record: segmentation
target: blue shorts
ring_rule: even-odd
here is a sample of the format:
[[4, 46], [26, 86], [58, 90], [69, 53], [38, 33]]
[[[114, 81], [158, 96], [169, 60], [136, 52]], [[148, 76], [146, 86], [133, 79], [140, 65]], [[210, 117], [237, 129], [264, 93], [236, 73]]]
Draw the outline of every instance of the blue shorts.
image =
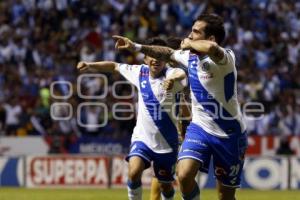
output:
[[151, 161], [153, 161], [153, 165], [155, 177], [161, 182], [165, 182], [167, 183], [172, 182], [176, 179], [174, 179], [175, 173], [175, 168], [177, 160], [177, 150], [172, 151], [174, 152], [168, 153], [156, 153], [154, 152], [142, 142], [141, 141], [137, 141], [132, 144], [130, 148], [130, 152], [128, 156], [126, 157], [126, 161], [129, 161], [130, 157], [135, 156], [142, 158], [145, 164], [145, 168], [149, 168], [151, 165]]
[[188, 158], [196, 160], [202, 163], [201, 164], [200, 171], [208, 173], [209, 165], [211, 156], [213, 160], [213, 164], [214, 174], [217, 179], [222, 182], [223, 185], [233, 187], [240, 187], [240, 179], [243, 167], [246, 148], [247, 148], [247, 133], [234, 133], [228, 136], [230, 138], [222, 138], [214, 136], [205, 132], [202, 128], [192, 122], [187, 128], [187, 132], [178, 156], [178, 160]]

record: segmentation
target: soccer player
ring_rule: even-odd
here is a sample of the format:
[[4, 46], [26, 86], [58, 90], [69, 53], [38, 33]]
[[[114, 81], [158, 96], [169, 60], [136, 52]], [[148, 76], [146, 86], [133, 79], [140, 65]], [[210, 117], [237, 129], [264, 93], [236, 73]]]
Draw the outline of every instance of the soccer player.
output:
[[126, 38], [118, 36], [114, 36], [119, 42], [115, 45], [119, 50], [126, 49], [139, 51], [149, 56], [162, 60], [167, 61], [171, 59], [181, 63], [188, 68], [192, 102], [192, 122], [187, 129], [187, 132], [178, 157], [178, 178], [183, 199], [188, 200], [199, 199], [200, 191], [198, 186], [194, 179], [199, 169], [203, 172], [207, 173], [211, 156], [213, 160], [214, 174], [217, 180], [217, 186], [218, 196], [220, 200], [235, 200], [235, 189], [240, 186], [240, 178], [244, 161], [244, 156], [247, 146], [246, 130], [245, 126], [237, 99], [236, 79], [237, 73], [235, 65], [235, 56], [232, 50], [222, 48], [220, 45], [226, 35], [222, 18], [216, 15], [210, 14], [205, 14], [198, 17], [193, 26], [190, 34], [183, 42], [181, 46], [184, 50], [179, 50], [175, 51], [169, 47], [140, 45], [135, 43]]
[[[177, 123], [177, 128], [179, 136], [179, 143], [183, 143], [182, 142], [184, 138], [187, 126], [189, 124], [191, 115], [190, 106], [190, 101], [187, 101], [189, 95], [189, 91], [188, 87], [186, 87], [179, 93], [177, 93], [180, 103], [178, 107], [178, 111], [177, 118], [178, 118]], [[159, 180], [158, 182], [157, 178], [153, 177], [151, 182], [150, 199], [151, 200], [160, 200], [160, 193], [161, 195]], [[173, 49], [180, 49], [180, 44], [181, 46], [182, 39], [175, 37], [168, 37], [166, 40], [167, 46]], [[174, 67], [178, 67], [182, 69], [187, 73], [186, 68], [175, 62], [172, 62], [167, 64]]]
[[[111, 72], [116, 71], [120, 73], [129, 81], [137, 87], [139, 93], [137, 121], [133, 132], [130, 152], [126, 159], [129, 163], [128, 178], [128, 196], [130, 200], [142, 200], [142, 195], [141, 180], [142, 172], [151, 165], [151, 161], [153, 161], [154, 174], [160, 183], [161, 192], [161, 196], [163, 200], [173, 199], [175, 192], [172, 183], [174, 181], [175, 169], [178, 151], [178, 133], [175, 125], [176, 121], [176, 117], [172, 112], [175, 101], [174, 95], [186, 86], [186, 74], [182, 69], [178, 69], [167, 67], [165, 62], [157, 60], [149, 56], [145, 56], [144, 61], [146, 65], [136, 65], [120, 64], [113, 62], [96, 62], [92, 63], [80, 62], [77, 67], [80, 71], [90, 70], [104, 72]], [[149, 45], [166, 45], [164, 41], [157, 38], [149, 41]]]

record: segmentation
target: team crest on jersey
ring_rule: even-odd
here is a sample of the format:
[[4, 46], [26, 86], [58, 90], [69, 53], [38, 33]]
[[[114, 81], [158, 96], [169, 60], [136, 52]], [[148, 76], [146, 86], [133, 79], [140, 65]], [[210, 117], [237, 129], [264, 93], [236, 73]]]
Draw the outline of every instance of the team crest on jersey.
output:
[[202, 71], [207, 72], [210, 70], [210, 66], [208, 62], [204, 62], [202, 65]]

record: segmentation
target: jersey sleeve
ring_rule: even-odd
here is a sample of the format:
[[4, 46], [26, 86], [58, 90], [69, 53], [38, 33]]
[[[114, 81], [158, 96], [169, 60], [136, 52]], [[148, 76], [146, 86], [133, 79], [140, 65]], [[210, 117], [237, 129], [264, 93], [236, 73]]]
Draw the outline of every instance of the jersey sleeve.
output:
[[185, 67], [188, 67], [188, 63], [190, 51], [188, 50], [177, 50], [172, 54], [172, 58], [171, 56], [172, 60], [173, 60], [181, 64]]
[[142, 65], [132, 65], [120, 63], [120, 64], [117, 65], [116, 70], [126, 79], [131, 83], [136, 86], [138, 86], [139, 82], [139, 77], [141, 66]]
[[[182, 90], [187, 86], [187, 78], [185, 78], [179, 81], [175, 81], [174, 84], [173, 88], [173, 92], [176, 93]], [[184, 72], [184, 70], [179, 68], [168, 68], [167, 72], [166, 73], [166, 78], [170, 77], [173, 73], [177, 70]]]
[[221, 65], [219, 66], [223, 68], [221, 69], [225, 71], [223, 72], [232, 72], [234, 70], [235, 66], [235, 55], [233, 51], [229, 49], [223, 49], [224, 51], [224, 55], [223, 59], [222, 59], [217, 63], [216, 64]]

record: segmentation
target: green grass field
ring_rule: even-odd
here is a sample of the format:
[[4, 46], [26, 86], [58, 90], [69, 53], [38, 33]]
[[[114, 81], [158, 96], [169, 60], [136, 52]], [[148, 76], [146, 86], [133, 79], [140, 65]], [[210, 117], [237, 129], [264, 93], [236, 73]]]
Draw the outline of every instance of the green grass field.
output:
[[[0, 188], [0, 200], [127, 200], [127, 191], [124, 189], [26, 189], [4, 188]], [[300, 191], [267, 191], [247, 190], [243, 189], [238, 191], [237, 196], [237, 200], [300, 200]], [[201, 200], [217, 200], [217, 198], [215, 190], [210, 190], [206, 189], [201, 191]], [[144, 190], [143, 196], [145, 200], [149, 200], [149, 190]], [[180, 200], [178, 191], [176, 195], [176, 200]]]

